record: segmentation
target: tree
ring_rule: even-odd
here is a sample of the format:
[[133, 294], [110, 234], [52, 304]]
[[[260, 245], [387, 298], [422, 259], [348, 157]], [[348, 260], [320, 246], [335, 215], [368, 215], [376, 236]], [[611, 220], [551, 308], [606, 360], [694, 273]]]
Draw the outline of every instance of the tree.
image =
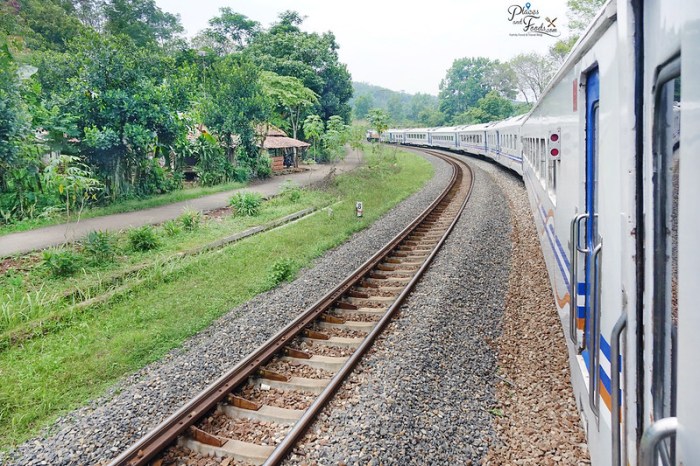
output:
[[59, 0], [17, 0], [0, 2], [0, 36], [12, 37], [14, 42], [18, 42], [18, 48], [26, 47], [33, 50], [56, 50], [63, 51], [69, 41], [80, 33], [85, 28], [74, 15], [72, 3]]
[[110, 33], [116, 35], [122, 34], [128, 36], [139, 46], [144, 46], [155, 43], [163, 43], [175, 37], [184, 31], [178, 15], [173, 15], [163, 11], [155, 4], [155, 0], [110, 0], [105, 8], [105, 30]]
[[317, 115], [310, 115], [305, 118], [303, 126], [306, 137], [311, 140], [312, 147], [311, 148], [315, 158], [319, 156], [319, 144], [322, 138], [324, 131], [324, 124], [322, 119]]
[[318, 102], [318, 97], [313, 91], [303, 85], [299, 79], [289, 76], [281, 76], [271, 72], [261, 72], [261, 80], [263, 91], [268, 98], [274, 103], [276, 110], [282, 119], [287, 122], [292, 131], [293, 138], [297, 138], [301, 122], [304, 116], [304, 112]]
[[379, 136], [388, 129], [389, 119], [389, 115], [383, 109], [379, 109], [375, 108], [370, 110], [368, 115], [368, 119], [372, 128], [376, 130]]
[[209, 48], [220, 55], [224, 55], [236, 52], [242, 50], [260, 31], [260, 23], [250, 19], [245, 15], [235, 12], [228, 7], [223, 7], [219, 9], [219, 15], [209, 20], [210, 27], [202, 31], [195, 39], [195, 43], [202, 47]]
[[357, 119], [362, 119], [366, 118], [369, 111], [373, 106], [374, 104], [372, 96], [368, 94], [363, 94], [354, 99], [354, 117]]
[[7, 175], [16, 162], [19, 155], [19, 144], [27, 128], [28, 120], [20, 93], [16, 64], [6, 45], [0, 47], [0, 192], [7, 190]]
[[[140, 48], [127, 38], [90, 32], [82, 35], [71, 43], [66, 54], [55, 56], [59, 62], [70, 61], [71, 67], [56, 66], [56, 77], [61, 80], [51, 91], [62, 98], [57, 100], [64, 113], [72, 113], [77, 117], [75, 126], [80, 129], [80, 149], [89, 163], [105, 181], [105, 194], [114, 199], [127, 194], [148, 194], [166, 190], [164, 178], [157, 160], [167, 157], [171, 147], [184, 129], [178, 122], [177, 111], [187, 109], [190, 103], [178, 93], [173, 94], [167, 78], [174, 75], [172, 60], [151, 50]], [[55, 69], [47, 64], [39, 68]]]
[[554, 65], [555, 66], [561, 66], [564, 62], [567, 56], [575, 44], [578, 39], [579, 35], [575, 35], [568, 38], [558, 40], [555, 44], [551, 46], [549, 50], [549, 54]]
[[319, 96], [318, 113], [325, 121], [333, 115], [341, 115], [345, 121], [349, 120], [351, 109], [347, 103], [352, 95], [352, 83], [346, 65], [339, 62], [337, 53], [338, 47], [335, 37], [331, 32], [320, 34], [303, 32], [298, 27], [302, 20], [297, 12], [285, 12], [280, 15], [280, 21], [268, 30], [257, 35], [243, 53], [261, 68], [285, 76], [292, 76], [302, 81], [305, 86], [315, 92]]
[[202, 110], [204, 123], [217, 134], [223, 146], [228, 148], [230, 158], [234, 135], [238, 140], [239, 158], [244, 165], [255, 171], [257, 164], [258, 149], [256, 145], [255, 127], [259, 124], [265, 122], [268, 116], [268, 108], [260, 78], [260, 71], [244, 57], [237, 55], [229, 55], [214, 63], [207, 81], [207, 97]]
[[587, 28], [603, 5], [606, 3], [606, 0], [567, 0], [567, 14], [569, 21], [569, 29], [576, 33], [580, 34]]
[[425, 112], [436, 111], [438, 106], [436, 97], [428, 94], [418, 93], [413, 95], [410, 102], [406, 116], [411, 122], [419, 122], [421, 118], [420, 115]]
[[387, 105], [387, 111], [391, 119], [394, 123], [398, 124], [404, 120], [404, 110], [403, 103], [401, 99], [397, 94], [393, 94], [389, 99]]
[[478, 101], [476, 106], [472, 107], [468, 110], [455, 118], [455, 124], [465, 124], [486, 123], [492, 121], [501, 120], [513, 115], [513, 105], [510, 100], [503, 97], [496, 91], [491, 91]]
[[533, 102], [537, 100], [554, 74], [555, 70], [554, 64], [550, 58], [534, 53], [516, 55], [508, 63], [515, 73], [518, 89], [525, 99], [527, 103]]
[[508, 98], [514, 98], [516, 85], [514, 72], [507, 66], [496, 60], [491, 60], [487, 58], [480, 57], [478, 58], [464, 58], [455, 60], [452, 66], [447, 72], [446, 77], [440, 82], [439, 105], [440, 110], [450, 119], [476, 105], [477, 101], [493, 90]]

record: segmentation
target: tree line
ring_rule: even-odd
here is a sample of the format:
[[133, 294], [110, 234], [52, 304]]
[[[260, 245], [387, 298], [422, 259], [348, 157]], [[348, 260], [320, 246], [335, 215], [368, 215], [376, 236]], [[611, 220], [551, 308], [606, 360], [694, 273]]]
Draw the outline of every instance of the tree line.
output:
[[8, 222], [90, 204], [102, 204], [182, 188], [185, 165], [193, 160], [201, 184], [213, 184], [269, 175], [270, 165], [258, 147], [267, 123], [280, 127], [297, 138], [310, 131], [315, 136], [313, 154], [320, 160], [333, 155], [350, 118], [351, 76], [346, 66], [338, 61], [338, 45], [333, 33], [308, 33], [299, 29], [305, 18], [295, 11], [284, 11], [269, 27], [225, 7], [191, 40], [185, 39], [179, 16], [162, 11], [153, 0], [10, 0], [0, 3], [0, 222]]
[[605, 2], [601, 0], [567, 0], [567, 13], [571, 35], [556, 42], [546, 54], [531, 53], [519, 54], [506, 62], [482, 57], [467, 57], [456, 59], [440, 83], [438, 98], [423, 94], [410, 95], [393, 92], [384, 97], [387, 93], [369, 86], [356, 86], [357, 90], [354, 100], [354, 116], [359, 119], [367, 118], [372, 122], [388, 122], [393, 125], [430, 127], [434, 126], [476, 124], [499, 120], [527, 112], [538, 99], [580, 36]]

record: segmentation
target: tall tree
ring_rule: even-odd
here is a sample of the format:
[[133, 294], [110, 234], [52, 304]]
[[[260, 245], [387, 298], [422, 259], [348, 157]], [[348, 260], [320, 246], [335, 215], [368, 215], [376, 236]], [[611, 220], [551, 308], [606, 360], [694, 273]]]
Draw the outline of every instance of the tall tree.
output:
[[229, 157], [232, 145], [235, 141], [234, 136], [238, 139], [239, 154], [242, 162], [251, 168], [256, 167], [258, 152], [256, 141], [255, 126], [266, 121], [268, 108], [260, 78], [260, 71], [244, 57], [237, 55], [229, 55], [218, 61], [212, 66], [207, 83], [207, 99], [202, 110], [205, 124], [218, 135], [223, 145], [229, 149]]
[[0, 2], [0, 37], [11, 37], [16, 41], [21, 41], [20, 47], [26, 47], [33, 50], [65, 50], [67, 43], [81, 32], [84, 27], [74, 15], [72, 4], [56, 0], [15, 0]]
[[260, 32], [260, 23], [250, 19], [245, 15], [234, 12], [230, 7], [222, 7], [219, 11], [219, 15], [209, 20], [210, 27], [204, 30], [195, 38], [194, 43], [198, 46], [211, 49], [220, 55], [229, 54], [240, 50], [247, 46], [254, 36]]
[[271, 72], [261, 72], [261, 78], [262, 88], [267, 97], [274, 103], [276, 111], [281, 118], [286, 121], [288, 126], [292, 131], [293, 138], [297, 138], [301, 123], [306, 115], [305, 112], [318, 102], [317, 95], [312, 91], [303, 85], [299, 79], [288, 76], [281, 76]]
[[508, 63], [515, 73], [518, 90], [525, 99], [527, 103], [533, 102], [537, 100], [547, 85], [554, 74], [555, 70], [555, 66], [550, 57], [543, 56], [533, 52], [533, 53], [515, 55]]
[[441, 81], [439, 97], [440, 103], [440, 110], [450, 119], [476, 105], [477, 101], [493, 90], [508, 98], [515, 98], [515, 76], [511, 69], [497, 60], [491, 60], [487, 58], [480, 57], [478, 58], [463, 58], [455, 60], [452, 66], [447, 72], [446, 77]]
[[159, 191], [162, 187], [158, 182], [160, 168], [153, 158], [165, 157], [183, 129], [178, 123], [177, 111], [185, 110], [190, 103], [179, 94], [174, 95], [166, 77], [175, 75], [172, 60], [151, 50], [140, 48], [127, 38], [89, 32], [71, 43], [68, 51], [60, 59], [71, 62], [71, 68], [55, 67], [73, 74], [63, 75], [64, 86], [55, 86], [53, 92], [63, 96], [63, 113], [73, 113], [76, 117], [76, 127], [81, 129], [79, 136], [81, 153], [85, 154], [90, 164], [98, 169], [99, 176], [105, 180], [107, 194], [113, 199], [126, 194], [148, 194]]
[[106, 19], [105, 28], [107, 32], [117, 35], [122, 34], [128, 36], [139, 46], [144, 46], [154, 43], [162, 44], [182, 33], [184, 29], [180, 23], [179, 15], [174, 15], [163, 11], [155, 4], [155, 0], [110, 0], [105, 9], [105, 15]]
[[569, 21], [569, 29], [578, 34], [582, 33], [590, 24], [598, 12], [606, 2], [606, 0], [567, 0], [567, 14]]
[[339, 62], [337, 51], [338, 47], [335, 37], [331, 32], [320, 34], [303, 32], [298, 27], [303, 18], [294, 12], [285, 12], [280, 15], [280, 20], [267, 31], [257, 35], [245, 50], [245, 54], [261, 68], [285, 76], [292, 76], [299, 79], [319, 96], [318, 112], [325, 121], [333, 115], [340, 115], [348, 122], [351, 108], [347, 103], [352, 95], [352, 87], [350, 75], [345, 65]]

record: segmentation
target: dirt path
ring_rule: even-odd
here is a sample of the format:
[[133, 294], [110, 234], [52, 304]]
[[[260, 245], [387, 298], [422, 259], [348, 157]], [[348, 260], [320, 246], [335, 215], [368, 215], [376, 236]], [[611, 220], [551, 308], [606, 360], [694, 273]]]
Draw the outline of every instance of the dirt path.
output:
[[291, 180], [302, 186], [310, 185], [321, 180], [334, 168], [336, 174], [349, 171], [357, 167], [361, 161], [361, 153], [351, 152], [344, 160], [332, 165], [312, 165], [308, 172], [273, 177], [269, 179], [252, 183], [244, 188], [223, 192], [189, 200], [142, 210], [93, 218], [5, 235], [0, 237], [0, 258], [33, 251], [81, 239], [91, 231], [100, 230], [116, 231], [128, 228], [160, 223], [178, 217], [187, 208], [202, 211], [206, 211], [227, 206], [231, 195], [239, 191], [254, 191], [266, 196], [277, 194], [284, 181]]

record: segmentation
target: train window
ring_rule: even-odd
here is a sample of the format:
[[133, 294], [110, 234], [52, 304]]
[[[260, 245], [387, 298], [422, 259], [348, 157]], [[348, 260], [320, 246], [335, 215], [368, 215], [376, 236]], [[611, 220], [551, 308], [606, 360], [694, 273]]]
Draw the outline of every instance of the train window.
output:
[[[652, 310], [653, 353], [651, 386], [654, 420], [676, 416], [677, 343], [679, 283], [678, 278], [678, 236], [679, 214], [678, 210], [680, 181], [679, 175], [681, 154], [680, 149], [681, 93], [680, 60], [676, 60], [662, 70], [657, 85], [653, 135], [653, 160], [655, 177], [653, 190], [654, 208], [653, 298]], [[661, 444], [658, 451], [662, 464], [676, 464], [673, 437]]]

